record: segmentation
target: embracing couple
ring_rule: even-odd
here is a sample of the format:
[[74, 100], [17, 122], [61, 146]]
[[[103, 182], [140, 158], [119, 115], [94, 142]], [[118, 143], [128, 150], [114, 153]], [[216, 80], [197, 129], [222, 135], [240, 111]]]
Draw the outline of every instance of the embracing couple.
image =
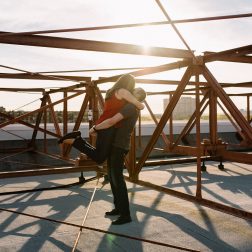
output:
[[114, 225], [119, 225], [131, 222], [128, 194], [126, 185], [123, 174], [125, 157], [129, 150], [130, 141], [130, 137], [139, 116], [139, 110], [144, 109], [143, 101], [146, 97], [145, 91], [141, 88], [135, 88], [135, 80], [133, 76], [129, 74], [125, 74], [120, 77], [110, 90], [108, 90], [105, 97], [104, 109], [102, 114], [89, 132], [92, 135], [97, 134], [96, 147], [91, 145], [81, 137], [80, 131], [71, 132], [62, 137], [59, 141], [60, 144], [63, 143], [71, 144], [75, 148], [86, 155], [98, 164], [102, 164], [107, 159], [108, 172], [108, 176], [114, 200], [114, 209], [104, 214], [107, 216], [114, 216], [118, 215], [118, 218], [111, 223]]

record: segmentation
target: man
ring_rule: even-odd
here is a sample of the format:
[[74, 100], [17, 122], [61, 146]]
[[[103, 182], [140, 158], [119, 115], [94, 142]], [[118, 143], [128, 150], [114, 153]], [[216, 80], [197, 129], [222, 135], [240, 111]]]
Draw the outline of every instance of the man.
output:
[[[131, 133], [134, 128], [139, 115], [139, 110], [135, 106], [131, 104], [127, 104], [121, 109], [119, 113], [97, 125], [93, 128], [91, 128], [90, 133], [91, 134], [103, 129], [109, 128], [113, 126], [122, 120], [122, 126], [115, 129], [115, 135], [112, 144], [111, 150], [107, 160], [108, 170], [108, 175], [114, 199], [114, 203], [115, 207], [112, 211], [104, 213], [107, 216], [112, 216], [119, 215], [118, 219], [112, 222], [113, 225], [119, 225], [131, 222], [131, 218], [130, 214], [128, 194], [126, 185], [123, 174], [124, 165], [125, 157], [129, 150], [130, 140]], [[140, 101], [142, 101], [145, 99], [146, 95], [145, 91], [141, 88], [136, 88], [133, 92], [134, 96]]]

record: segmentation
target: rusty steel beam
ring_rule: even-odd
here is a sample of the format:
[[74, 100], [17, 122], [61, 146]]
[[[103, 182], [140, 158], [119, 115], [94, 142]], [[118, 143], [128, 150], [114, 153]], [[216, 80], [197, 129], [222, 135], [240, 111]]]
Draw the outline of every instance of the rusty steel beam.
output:
[[63, 135], [67, 134], [68, 132], [68, 123], [67, 125], [68, 119], [68, 100], [65, 99], [66, 97], [67, 99], [68, 94], [67, 96], [67, 91], [66, 91], [64, 92], [63, 93], [63, 97], [65, 100], [64, 99], [63, 106]]
[[93, 95], [93, 99], [94, 105], [92, 113], [93, 113], [93, 119], [92, 117], [93, 123], [92, 127], [98, 119], [100, 114], [99, 111], [100, 97], [101, 93], [98, 87], [96, 86], [94, 86], [92, 91]]
[[[42, 110], [38, 112], [36, 119], [35, 127], [33, 131], [32, 137], [29, 143], [29, 146], [33, 146], [34, 148], [35, 144], [35, 141], [37, 136], [39, 125], [40, 125], [43, 114], [44, 111]], [[45, 96], [43, 96], [42, 100], [41, 98], [41, 103], [40, 107], [41, 107], [45, 106], [47, 101], [47, 97]], [[56, 133], [58, 133], [57, 131]]]
[[[47, 80], [64, 81], [68, 81], [65, 79], [76, 81], [90, 81], [90, 77], [80, 76], [76, 76], [58, 75], [52, 75], [48, 76], [44, 75], [35, 75], [27, 73], [1, 73], [0, 76], [0, 78], [7, 79], [23, 79], [42, 80]], [[36, 91], [40, 91], [40, 89], [33, 89]], [[55, 79], [55, 77], [59, 77], [59, 79]], [[4, 91], [3, 89], [2, 91]], [[22, 89], [21, 90], [22, 92]], [[25, 89], [24, 90], [25, 92]]]
[[[158, 120], [157, 120], [155, 115], [152, 111], [149, 105], [145, 99], [144, 103], [151, 116], [152, 119], [156, 125], [157, 127], [158, 123]], [[167, 147], [170, 143], [170, 142], [165, 133], [162, 131], [161, 134], [163, 140]]]
[[[171, 22], [167, 21], [156, 21], [158, 22], [137, 23], [125, 24], [116, 25], [96, 26], [90, 27], [72, 28], [64, 29], [42, 30], [37, 31], [19, 32], [3, 32], [0, 36], [4, 36], [23, 35], [46, 34], [51, 33], [49, 34], [56, 33], [64, 33], [68, 32], [87, 31], [102, 30], [111, 29], [118, 29], [136, 27], [148, 26], [163, 25], [171, 24]], [[252, 13], [244, 13], [242, 14], [231, 15], [219, 16], [206, 17], [191, 19], [186, 19], [172, 20], [172, 23], [177, 24], [185, 23], [202, 22], [217, 20], [233, 19], [251, 17]]]
[[54, 106], [66, 100], [68, 100], [77, 96], [83, 93], [84, 93], [84, 91], [80, 91], [79, 93], [68, 96], [67, 98], [61, 99], [57, 101], [42, 107], [31, 112], [29, 112], [25, 114], [9, 120], [10, 121], [5, 122], [0, 124], [0, 128], [2, 128], [10, 124], [11, 124], [15, 123], [24, 118], [28, 116], [41, 111], [49, 108], [50, 107]]
[[[51, 114], [52, 118], [52, 119], [56, 133], [61, 136], [62, 135], [61, 132], [58, 121], [56, 114], [54, 110], [54, 106], [52, 106], [52, 104], [51, 98], [49, 94], [46, 94], [46, 98], [48, 105], [51, 105], [51, 106], [48, 107], [49, 110]], [[66, 97], [65, 99], [64, 97], [64, 102], [67, 101]], [[39, 110], [39, 114], [41, 111], [44, 111], [44, 109], [40, 111]], [[43, 106], [42, 107], [43, 109]]]
[[[149, 166], [166, 165], [176, 164], [191, 163], [195, 163], [197, 162], [197, 158], [195, 157], [187, 157], [181, 156], [183, 157], [174, 158], [170, 158], [166, 160], [148, 160], [145, 162], [144, 167]], [[201, 161], [219, 161], [220, 159], [220, 157], [214, 156], [202, 156], [200, 157]]]
[[95, 90], [98, 100], [98, 102], [101, 108], [105, 107], [104, 106], [104, 99], [100, 90], [96, 85]]
[[[184, 193], [162, 186], [157, 185], [150, 182], [143, 181], [142, 180], [138, 180], [133, 182], [138, 185], [148, 187], [152, 189], [156, 190], [160, 192], [166, 193], [173, 196], [199, 204], [203, 206], [207, 207], [233, 215], [237, 217], [246, 219], [251, 220], [252, 220], [252, 213], [247, 211], [235, 208], [216, 202], [212, 201], [202, 198], [198, 198], [192, 195], [191, 195]], [[129, 177], [125, 176], [125, 179], [131, 182], [132, 182]]]
[[247, 121], [250, 122], [250, 98], [252, 95], [251, 93], [251, 95], [247, 95]]
[[251, 54], [252, 52], [252, 45], [248, 45], [248, 46], [241, 47], [228, 50], [223, 51], [210, 54], [203, 56], [204, 63], [205, 62], [209, 62], [218, 60], [219, 57], [238, 56], [245, 56], [247, 54]]
[[177, 103], [192, 75], [192, 67], [188, 67], [183, 77], [182, 78], [180, 85], [178, 85], [176, 90], [174, 94], [171, 98], [170, 102], [163, 114], [160, 120], [158, 125], [155, 130], [141, 157], [139, 161], [136, 169], [138, 173], [139, 173], [144, 164], [144, 163], [152, 150], [160, 135], [164, 127], [168, 120], [171, 116], [174, 109]]
[[[63, 135], [67, 134], [68, 132], [68, 100], [64, 100], [63, 105]], [[63, 93], [63, 97], [64, 99], [67, 98], [68, 94], [67, 91], [64, 91]], [[61, 148], [61, 153], [63, 154], [66, 150], [65, 146], [60, 146]]]
[[[56, 79], [51, 76], [42, 75], [34, 75], [27, 73], [14, 74], [4, 73], [0, 73], [0, 78], [13, 79], [26, 79], [43, 80], [47, 80], [64, 81], [63, 79], [66, 78], [70, 79], [74, 81], [83, 81], [88, 82], [92, 81], [90, 77], [77, 76], [57, 75], [53, 75], [56, 77], [60, 77], [61, 79]], [[181, 82], [180, 81], [172, 80], [168, 80], [146, 79], [142, 79], [136, 78], [136, 83], [150, 84], [171, 85], [177, 85]], [[44, 90], [45, 89], [37, 88], [0, 88], [0, 91], [20, 92], [24, 91], [24, 92], [28, 91], [33, 92], [43, 92]], [[221, 86], [225, 88], [228, 87], [246, 87], [244, 88], [252, 87], [252, 82], [245, 82], [243, 83], [220, 83]], [[195, 86], [195, 81], [191, 81], [187, 84], [190, 85]], [[206, 86], [208, 82], [202, 82], [201, 80], [200, 85]], [[118, 77], [114, 77], [113, 81], [115, 81], [120, 75], [116, 76]], [[108, 77], [100, 77], [101, 80], [106, 78]], [[183, 65], [179, 67], [185, 67], [185, 65]], [[173, 70], [171, 69], [166, 69], [169, 70]], [[164, 71], [166, 70], [161, 70]]]
[[230, 96], [252, 96], [252, 93], [242, 93], [240, 94], [227, 94]]
[[[171, 115], [169, 119], [169, 141], [172, 143], [174, 141], [174, 137], [173, 124], [173, 113], [171, 113]], [[172, 97], [172, 96], [171, 92], [169, 95], [170, 101]]]
[[[47, 153], [48, 152], [48, 148], [47, 144], [48, 146], [47, 136], [45, 132], [44, 134], [43, 145], [43, 149], [44, 153]], [[43, 110], [44, 113], [43, 116], [44, 114], [43, 119], [44, 128], [46, 131], [47, 127], [47, 116], [48, 112], [47, 114], [47, 109]], [[46, 93], [44, 91], [43, 95], [44, 97]]]
[[216, 59], [216, 61], [232, 62], [239, 63], [250, 63], [248, 64], [252, 63], [252, 57], [250, 56], [218, 56]]
[[212, 88], [209, 92], [209, 130], [210, 140], [212, 144], [216, 144], [218, 136], [217, 129], [217, 98], [216, 94]]
[[136, 173], [135, 171], [136, 167], [136, 139], [135, 141], [136, 134], [136, 130], [134, 127], [134, 129], [131, 136], [130, 141], [130, 149], [126, 158], [127, 160], [126, 165], [129, 175], [130, 178], [135, 179], [135, 177], [134, 177]]
[[252, 154], [250, 153], [246, 153], [231, 151], [226, 150], [222, 149], [218, 149], [220, 150], [217, 150], [217, 155], [221, 155], [223, 159], [228, 161], [242, 163], [248, 164], [252, 164]]
[[[39, 127], [38, 130], [47, 134], [55, 137], [59, 137], [60, 136], [55, 133], [44, 129]], [[35, 129], [35, 126], [22, 120], [18, 120], [17, 122], [33, 129]], [[5, 118], [11, 119], [9, 120], [16, 119], [12, 116], [8, 115], [1, 112], [0, 111], [0, 116], [7, 117]]]
[[[187, 123], [176, 140], [173, 146], [177, 146], [179, 144], [180, 140], [187, 136], [194, 126], [196, 122], [195, 117], [196, 119], [196, 109], [189, 119]], [[208, 93], [206, 93], [203, 98], [200, 102], [200, 108], [202, 108], [200, 112], [200, 116], [201, 116], [208, 105], [208, 101], [205, 105], [204, 104], [208, 97]], [[202, 109], [203, 104], [205, 106]]]
[[[129, 74], [131, 74], [136, 77], [150, 74], [158, 73], [171, 70], [178, 69], [185, 67], [187, 67], [191, 64], [191, 60], [181, 60], [183, 61], [179, 61], [171, 63], [161, 65], [152, 67], [148, 67], [140, 70], [129, 72]], [[110, 82], [115, 82], [122, 74], [118, 75], [117, 75], [110, 77], [108, 77], [93, 81], [95, 85], [96, 84], [100, 84]]]
[[7, 92], [37, 92], [42, 93], [46, 90], [43, 88], [0, 88], [0, 91]]
[[[79, 130], [81, 123], [82, 120], [84, 115], [87, 108], [88, 103], [89, 99], [89, 93], [87, 89], [86, 91], [86, 95], [85, 95], [82, 103], [81, 106], [77, 119], [75, 121], [74, 128], [73, 126], [73, 131], [75, 131]], [[72, 148], [72, 145], [66, 144], [64, 144], [63, 147], [63, 156], [66, 157], [68, 156]]]
[[130, 70], [142, 69], [146, 67], [146, 66], [138, 66], [133, 67], [126, 67], [104, 68], [95, 68], [76, 70], [58, 70], [44, 71], [40, 71], [36, 73], [43, 74], [54, 74], [71, 73], [76, 73], [93, 72], [98, 72], [113, 71]]
[[[135, 79], [136, 83], [148, 84], [152, 84], [169, 85], [179, 85], [180, 83], [180, 81], [174, 80], [169, 80], [151, 79], [141, 79], [137, 78]], [[246, 87], [244, 88], [252, 87], [252, 82], [231, 83], [225, 83], [221, 82], [223, 83], [219, 83], [223, 88], [230, 87]], [[209, 84], [206, 82], [201, 81], [198, 83], [202, 86], [206, 86]], [[195, 82], [193, 81], [189, 81], [188, 84], [189, 85], [195, 86]], [[107, 78], [105, 77], [101, 77], [101, 79]], [[206, 87], [200, 87], [200, 89], [204, 88]], [[173, 70], [171, 69], [166, 69], [169, 70]], [[186, 66], [182, 66], [180, 67], [184, 67]], [[194, 90], [196, 89], [191, 89]], [[63, 75], [62, 77], [64, 77]]]
[[88, 83], [80, 83], [78, 84], [69, 86], [60, 88], [52, 89], [49, 90], [51, 91], [46, 91], [47, 94], [51, 94], [61, 92], [82, 92], [82, 93], [84, 92], [77, 89], [80, 88], [87, 87], [88, 85]]
[[220, 107], [231, 123], [236, 130], [242, 138], [244, 140], [245, 140], [245, 136], [244, 135], [237, 125], [236, 124], [232, 118], [226, 111], [224, 107], [217, 101], [218, 106]]
[[252, 141], [252, 129], [251, 127], [245, 118], [238, 109], [233, 102], [225, 92], [223, 89], [208, 69], [207, 67], [203, 67], [202, 69], [202, 73], [205, 78], [209, 83], [209, 86], [215, 93], [220, 99], [234, 119], [240, 127], [244, 134], [251, 143]]
[[197, 157], [197, 156], [199, 152], [201, 156], [204, 156], [205, 154], [202, 148], [199, 151], [197, 147], [189, 146], [177, 145], [177, 146], [170, 148], [170, 147], [166, 149], [167, 152], [181, 155], [192, 156]]
[[230, 84], [224, 83], [226, 84], [220, 83], [220, 84], [223, 88], [232, 87], [243, 87], [247, 88], [252, 87], [252, 82], [242, 82], [240, 83], [234, 83]]
[[160, 0], [155, 0], [160, 9], [166, 18], [170, 23], [172, 27], [179, 37], [180, 39], [188, 50], [188, 51], [191, 55], [193, 59], [197, 61], [196, 55], [195, 57], [193, 50], [190, 47], [189, 45], [184, 38], [175, 25], [172, 21], [168, 13], [165, 9]]
[[[13, 79], [26, 79], [43, 80], [46, 78], [39, 75], [32, 75], [27, 73], [17, 74], [8, 74], [2, 73], [4, 74], [0, 74], [0, 78]], [[140, 79], [136, 78], [136, 83], [151, 84], [172, 85], [177, 85], [181, 82], [180, 81], [172, 80], [168, 80], [146, 79]], [[45, 89], [37, 88], [0, 88], [0, 91], [13, 92], [43, 92], [44, 90]], [[63, 81], [64, 77], [70, 79], [74, 81], [80, 81], [91, 82], [91, 77], [73, 76], [57, 75], [57, 77], [63, 78], [61, 79], [55, 79], [49, 76], [48, 75], [48, 80], [56, 80]], [[223, 88], [232, 87], [242, 87], [247, 88], [252, 87], [252, 82], [243, 82], [239, 83], [219, 83]], [[67, 90], [69, 91], [74, 89], [70, 87], [65, 87], [61, 89], [58, 89], [47, 92], [49, 93], [58, 92]], [[81, 87], [85, 86], [88, 84], [83, 85], [77, 84], [72, 86], [78, 88]], [[109, 80], [113, 81], [117, 81], [116, 80], [121, 75], [119, 75]], [[208, 82], [200, 82], [199, 81], [200, 85], [206, 86]], [[190, 85], [195, 86], [195, 82], [191, 81], [187, 84]], [[234, 94], [238, 96], [244, 94]], [[191, 89], [192, 92], [196, 89]], [[101, 78], [99, 79], [105, 79], [105, 77]], [[173, 68], [169, 69], [166, 70], [171, 70], [173, 69]], [[185, 67], [183, 66], [185, 65], [181, 66], [179, 67]], [[205, 87], [201, 87], [201, 89], [203, 88]], [[231, 96], [232, 94], [228, 94]]]
[[[188, 121], [188, 125], [185, 126], [185, 132], [182, 138], [182, 140], [184, 136], [185, 137], [190, 133], [194, 126], [196, 122], [196, 118], [194, 116], [193, 122], [190, 124]], [[209, 100], [202, 108], [200, 112], [200, 117], [206, 109], [209, 104]]]
[[21, 148], [16, 148], [2, 149], [1, 147], [0, 152], [1, 153], [15, 153], [15, 155], [26, 151], [32, 150], [32, 148], [28, 147], [19, 147]]
[[[168, 80], [152, 79], [141, 79], [137, 78], [135, 79], [136, 83], [150, 84], [154, 84], [169, 85], [179, 85], [180, 83], [180, 81], [172, 80]], [[189, 84], [187, 85], [190, 85], [195, 86], [195, 82], [191, 81], [187, 83]], [[207, 82], [200, 82], [200, 85], [207, 85]]]
[[[86, 93], [83, 100], [79, 113], [74, 125], [73, 130], [74, 131], [80, 130], [79, 129], [80, 125], [82, 121], [84, 115], [88, 104], [89, 98], [89, 93], [87, 88]], [[62, 145], [64, 146], [63, 155], [65, 157], [67, 157], [69, 154], [71, 150], [72, 146], [73, 145], [69, 145], [65, 144], [67, 145]]]
[[[42, 77], [44, 77], [44, 75], [37, 72], [32, 72], [25, 70], [14, 67], [12, 67], [4, 65], [0, 65], [0, 67], [16, 71], [32, 75], [38, 75]], [[67, 78], [65, 78], [63, 79], [58, 76], [50, 75], [48, 75], [44, 78], [47, 79], [47, 77], [50, 77], [54, 79], [58, 80], [61, 79], [59, 80], [69, 81], [73, 81]]]
[[[48, 76], [34, 75], [33, 75], [26, 73], [16, 74], [2, 73], [1, 75], [0, 73], [0, 78], [13, 79], [28, 79], [41, 80], [45, 80], [45, 78], [48, 78], [48, 80], [56, 80], [63, 81], [64, 77], [70, 79], [74, 81], [83, 81], [90, 82], [92, 78], [88, 77], [78, 76], [56, 75], [54, 75], [63, 79], [56, 79], [52, 77]], [[177, 85], [181, 82], [180, 81], [172, 80], [168, 80], [146, 79], [142, 79], [136, 78], [136, 83], [151, 84], [172, 85]], [[43, 92], [44, 90], [45, 89], [37, 88], [0, 88], [0, 91], [7, 91], [14, 92], [18, 91], [23, 92], [21, 91], [27, 92], [25, 91], [38, 92]], [[244, 88], [252, 87], [252, 82], [242, 82], [240, 83], [220, 83], [220, 84], [223, 88], [230, 87], [246, 87]], [[195, 86], [195, 81], [191, 81], [187, 84], [190, 85]], [[199, 82], [201, 86], [202, 85], [206, 86], [208, 82]], [[114, 77], [113, 81], [115, 81], [120, 75], [116, 76], [118, 77]], [[98, 79], [104, 79], [108, 77], [106, 77], [101, 77]], [[184, 66], [179, 66], [182, 67], [186, 67]], [[173, 70], [171, 69], [166, 69], [169, 70]], [[166, 70], [161, 70], [164, 71]]]
[[79, 112], [78, 116], [75, 122], [75, 124], [73, 130], [74, 131], [78, 130], [82, 121], [84, 115], [87, 107], [88, 103], [89, 96], [87, 90], [85, 95], [80, 109]]
[[201, 131], [200, 125], [201, 109], [200, 93], [199, 74], [197, 73], [195, 74], [196, 90], [195, 96], [196, 104], [195, 115], [196, 133], [196, 146], [198, 151], [197, 152], [197, 172], [196, 193], [196, 197], [201, 199], [202, 197], [202, 186], [201, 167], [201, 135], [200, 137]]
[[[0, 36], [0, 43], [21, 45], [46, 47], [50, 48], [67, 49], [79, 50], [94, 51], [112, 53], [128, 54], [137, 55], [155, 56], [160, 57], [183, 58], [191, 58], [191, 54], [186, 50], [169, 48], [157, 47], [149, 47], [148, 50], [143, 46], [131, 44], [120, 43], [99, 41], [79, 39], [63, 38], [47, 36], [31, 35], [15, 35], [11, 36]], [[1, 31], [0, 35], [3, 34]]]
[[63, 167], [57, 168], [53, 167], [41, 169], [28, 170], [22, 171], [2, 172], [0, 172], [0, 179], [15, 178], [20, 177], [39, 176], [56, 174], [60, 174], [73, 173], [87, 171], [95, 171], [99, 172], [99, 169], [96, 163], [90, 161], [89, 163], [87, 160], [87, 165], [83, 166], [73, 167]]

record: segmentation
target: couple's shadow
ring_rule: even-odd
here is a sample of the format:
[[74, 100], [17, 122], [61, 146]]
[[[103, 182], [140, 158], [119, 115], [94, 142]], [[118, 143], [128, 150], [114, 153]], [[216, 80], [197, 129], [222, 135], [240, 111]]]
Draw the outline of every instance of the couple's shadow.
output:
[[[218, 243], [218, 247], [225, 248], [223, 251], [238, 251], [234, 247], [222, 240], [218, 235], [218, 231], [214, 229], [214, 225], [211, 221], [211, 219], [206, 211], [198, 204], [198, 211], [200, 211], [201, 217], [204, 218], [204, 222], [208, 228], [205, 228], [197, 224], [197, 219], [191, 220], [180, 214], [169, 213], [169, 209], [165, 212], [158, 209], [157, 206], [162, 199], [167, 194], [159, 193], [158, 197], [154, 199], [154, 203], [151, 207], [138, 204], [134, 202], [134, 196], [137, 191], [144, 191], [147, 189], [140, 187], [136, 188], [135, 184], [133, 187], [128, 189], [130, 197], [130, 203], [132, 222], [125, 224], [116, 226], [111, 224], [108, 229], [108, 232], [125, 235], [128, 237], [122, 237], [110, 234], [103, 235], [96, 251], [140, 251], [145, 251], [147, 247], [151, 251], [166, 251], [170, 247], [161, 246], [134, 239], [137, 238], [156, 241], [180, 247], [185, 247], [187, 246], [181, 243], [181, 239], [175, 240], [171, 238], [174, 234], [169, 235], [171, 231], [168, 227], [175, 226], [179, 233], [181, 232], [183, 236], [189, 236], [188, 240], [198, 240], [198, 246], [190, 249], [200, 250], [200, 244], [215, 252], [216, 250], [216, 244], [211, 241], [214, 240]], [[104, 216], [105, 218], [111, 220], [111, 222], [119, 216]], [[111, 201], [111, 198], [106, 199], [106, 197], [102, 196], [103, 199]], [[211, 237], [210, 239], [206, 239], [203, 237]]]

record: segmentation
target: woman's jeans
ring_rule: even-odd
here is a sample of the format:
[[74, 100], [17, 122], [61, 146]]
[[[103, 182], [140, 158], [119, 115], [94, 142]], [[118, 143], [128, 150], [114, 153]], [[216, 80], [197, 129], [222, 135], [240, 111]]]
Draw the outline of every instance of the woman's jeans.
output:
[[110, 153], [115, 130], [114, 127], [113, 127], [106, 129], [97, 131], [97, 134], [96, 147], [93, 146], [86, 141], [82, 138], [81, 137], [77, 137], [73, 143], [72, 146], [77, 149], [81, 152], [84, 153], [94, 161], [99, 164], [102, 164], [108, 157]]

